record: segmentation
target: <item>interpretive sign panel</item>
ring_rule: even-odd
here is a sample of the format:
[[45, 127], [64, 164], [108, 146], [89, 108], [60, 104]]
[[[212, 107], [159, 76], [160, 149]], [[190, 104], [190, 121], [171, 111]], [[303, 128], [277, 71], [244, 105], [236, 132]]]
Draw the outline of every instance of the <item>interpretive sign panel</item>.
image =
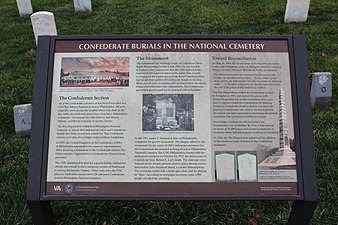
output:
[[111, 198], [195, 198], [213, 199], [221, 197], [225, 199], [238, 196], [242, 198], [303, 199], [302, 137], [298, 115], [300, 110], [297, 94], [297, 70], [295, 66], [296, 40], [291, 36], [262, 37], [258, 36], [159, 36], [153, 37], [137, 36], [113, 37], [42, 37], [40, 41], [49, 47], [45, 56], [48, 60], [44, 83], [40, 85], [47, 90], [43, 105], [46, 109], [40, 127], [44, 128], [42, 152], [41, 197], [45, 199], [100, 198], [107, 195]]
[[40, 36], [38, 42], [33, 114], [27, 190], [27, 201], [35, 224], [54, 224], [50, 200], [204, 200], [294, 200], [288, 223], [293, 225], [308, 224], [315, 208], [317, 200], [314, 154], [307, 70], [305, 37], [300, 36], [226, 36], [166, 35], [162, 36], [112, 36], [106, 37]]

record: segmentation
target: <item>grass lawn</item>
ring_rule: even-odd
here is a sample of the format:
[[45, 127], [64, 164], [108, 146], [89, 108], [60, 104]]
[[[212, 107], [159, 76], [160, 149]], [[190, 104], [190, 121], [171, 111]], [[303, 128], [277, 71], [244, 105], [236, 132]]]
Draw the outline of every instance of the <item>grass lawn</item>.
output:
[[[92, 0], [93, 13], [75, 13], [72, 0], [31, 0], [34, 11], [50, 11], [54, 13], [57, 25], [58, 35], [100, 35], [123, 34], [301, 34], [306, 36], [308, 49], [308, 68], [313, 71], [330, 71], [333, 75], [333, 106], [313, 110], [313, 117], [319, 198], [319, 203], [313, 218], [313, 225], [333, 225], [338, 223], [337, 197], [338, 175], [337, 165], [338, 143], [338, 108], [337, 104], [338, 88], [337, 70], [338, 66], [338, 34], [338, 6], [336, 0], [311, 0], [308, 22], [303, 23], [283, 24], [286, 0], [198, 0], [192, 1], [186, 0], [158, 1], [142, 0]], [[32, 102], [36, 50], [35, 41], [29, 17], [20, 17], [15, 0], [2, 0], [0, 10], [0, 180], [0, 224], [33, 224], [25, 200], [29, 142], [28, 138], [15, 138], [13, 115], [13, 106]], [[285, 201], [252, 201], [248, 202], [224, 201], [199, 202], [193, 201], [174, 201], [170, 202], [146, 201], [98, 201], [94, 202], [78, 201], [58, 201], [53, 203], [54, 212], [59, 225], [96, 224], [104, 225], [121, 224], [246, 224], [256, 225], [254, 219], [260, 224], [285, 224], [288, 218], [291, 202]]]

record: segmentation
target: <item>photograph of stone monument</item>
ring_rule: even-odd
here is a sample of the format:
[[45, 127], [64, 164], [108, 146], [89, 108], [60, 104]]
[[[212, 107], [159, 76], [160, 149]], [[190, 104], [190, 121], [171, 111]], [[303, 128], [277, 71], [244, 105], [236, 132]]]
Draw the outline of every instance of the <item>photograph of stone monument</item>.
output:
[[60, 87], [114, 87], [129, 86], [129, 57], [62, 57], [60, 76]]
[[257, 181], [257, 159], [256, 152], [238, 152], [237, 155], [238, 175], [238, 181], [246, 182]]
[[236, 177], [235, 158], [235, 152], [215, 152], [215, 159], [216, 177], [216, 181], [219, 182], [226, 182], [226, 181], [230, 182], [234, 182], [236, 181]]
[[290, 139], [288, 133], [288, 126], [286, 112], [286, 107], [283, 88], [280, 88], [279, 93], [279, 147], [277, 151], [262, 161], [259, 165], [260, 168], [281, 169], [296, 169], [296, 159], [295, 152], [291, 149], [290, 144], [291, 144]]
[[194, 131], [194, 98], [193, 94], [143, 94], [142, 119], [142, 130], [145, 131]]

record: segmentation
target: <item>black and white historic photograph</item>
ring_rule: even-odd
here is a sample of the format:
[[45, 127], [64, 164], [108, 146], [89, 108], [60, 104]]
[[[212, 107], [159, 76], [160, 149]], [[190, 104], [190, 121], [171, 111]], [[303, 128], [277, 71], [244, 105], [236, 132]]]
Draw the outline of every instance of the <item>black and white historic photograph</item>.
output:
[[193, 94], [143, 94], [142, 121], [142, 130], [145, 131], [194, 131], [194, 98]]
[[60, 75], [60, 87], [102, 87], [129, 86], [129, 57], [66, 57], [62, 58]]
[[296, 170], [296, 155], [294, 151], [294, 140], [293, 135], [289, 134], [288, 122], [286, 104], [283, 88], [280, 88], [278, 96], [279, 102], [279, 146], [272, 148], [270, 146], [258, 145], [257, 149], [259, 153], [259, 167], [262, 169], [289, 169]]

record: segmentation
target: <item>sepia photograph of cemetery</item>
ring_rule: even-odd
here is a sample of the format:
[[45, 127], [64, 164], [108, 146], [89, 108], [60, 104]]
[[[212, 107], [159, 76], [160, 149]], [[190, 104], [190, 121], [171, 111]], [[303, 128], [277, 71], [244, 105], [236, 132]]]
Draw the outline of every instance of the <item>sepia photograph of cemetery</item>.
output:
[[193, 94], [143, 94], [142, 119], [142, 130], [145, 131], [194, 131], [194, 98]]
[[129, 86], [129, 57], [62, 57], [60, 80], [60, 87], [119, 87], [123, 86], [124, 87]]

